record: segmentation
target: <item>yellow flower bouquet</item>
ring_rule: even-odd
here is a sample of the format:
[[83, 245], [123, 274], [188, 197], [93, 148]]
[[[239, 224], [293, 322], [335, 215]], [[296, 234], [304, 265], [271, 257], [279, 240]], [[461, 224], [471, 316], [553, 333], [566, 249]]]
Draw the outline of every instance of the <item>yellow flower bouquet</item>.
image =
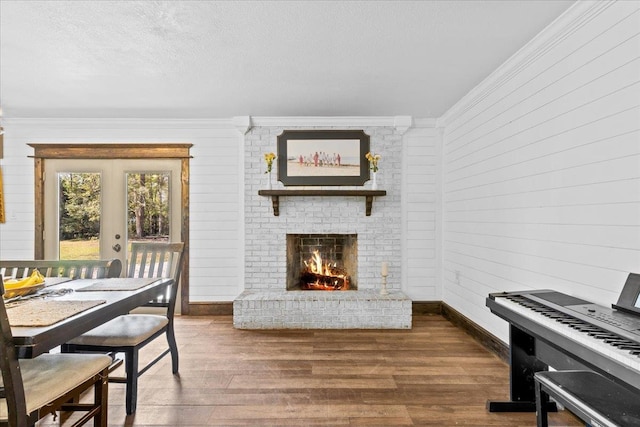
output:
[[365, 156], [366, 158], [369, 162], [369, 167], [371, 171], [376, 172], [378, 171], [378, 163], [381, 158], [381, 154], [375, 154], [375, 155], [370, 152], [367, 152]]
[[264, 158], [266, 163], [267, 169], [265, 173], [270, 173], [272, 170], [273, 161], [275, 160], [276, 156], [273, 152], [269, 152], [264, 154]]

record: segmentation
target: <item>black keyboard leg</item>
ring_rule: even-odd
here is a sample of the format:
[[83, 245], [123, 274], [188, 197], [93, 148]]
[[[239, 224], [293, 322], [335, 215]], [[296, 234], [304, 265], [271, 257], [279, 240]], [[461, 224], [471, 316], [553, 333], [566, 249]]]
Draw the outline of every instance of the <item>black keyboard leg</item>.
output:
[[[503, 401], [487, 401], [486, 407], [489, 412], [536, 412], [536, 402], [525, 402]], [[557, 405], [553, 402], [547, 402], [546, 407], [546, 412], [557, 412]]]
[[[519, 329], [512, 324], [510, 326], [510, 395], [511, 401], [501, 402], [491, 401], [487, 402], [487, 409], [491, 412], [536, 412], [534, 375], [536, 371], [548, 371], [548, 366], [537, 359], [535, 355], [535, 338]], [[555, 404], [548, 406], [548, 411], [556, 412]]]

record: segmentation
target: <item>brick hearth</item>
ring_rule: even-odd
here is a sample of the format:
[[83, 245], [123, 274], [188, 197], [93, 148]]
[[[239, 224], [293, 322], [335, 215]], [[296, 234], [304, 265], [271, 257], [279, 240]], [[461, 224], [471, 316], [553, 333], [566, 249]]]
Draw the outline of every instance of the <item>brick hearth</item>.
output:
[[234, 302], [234, 327], [241, 329], [284, 329], [288, 328], [309, 329], [410, 329], [412, 321], [411, 312], [411, 300], [400, 292], [395, 291], [386, 296], [370, 290], [350, 291], [266, 291], [244, 291]]

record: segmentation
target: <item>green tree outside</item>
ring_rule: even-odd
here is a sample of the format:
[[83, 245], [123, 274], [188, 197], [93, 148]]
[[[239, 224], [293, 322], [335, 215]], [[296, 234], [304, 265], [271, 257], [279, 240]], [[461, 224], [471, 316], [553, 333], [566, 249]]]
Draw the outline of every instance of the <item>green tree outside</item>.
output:
[[[80, 259], [89, 259], [90, 255], [86, 254], [88, 248], [95, 248], [95, 257], [99, 256], [99, 244], [101, 213], [101, 177], [99, 173], [62, 173], [59, 178], [60, 234], [61, 249], [60, 254], [61, 259], [72, 259], [74, 255], [85, 254]], [[169, 234], [169, 175], [152, 173], [143, 174], [129, 173], [127, 177], [127, 231], [130, 238], [134, 240], [167, 238]], [[71, 250], [74, 240], [79, 249], [83, 247], [82, 251]], [[86, 241], [94, 241], [95, 245], [87, 244]], [[63, 249], [67, 250], [69, 254], [63, 255]]]

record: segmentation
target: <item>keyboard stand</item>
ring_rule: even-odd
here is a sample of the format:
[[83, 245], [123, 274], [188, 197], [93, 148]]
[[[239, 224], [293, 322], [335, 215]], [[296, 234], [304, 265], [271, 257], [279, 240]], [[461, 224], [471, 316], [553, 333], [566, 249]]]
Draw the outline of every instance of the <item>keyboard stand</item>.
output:
[[[536, 402], [525, 402], [503, 401], [487, 401], [487, 410], [490, 412], [536, 412]], [[547, 405], [547, 412], [557, 412], [557, 407], [555, 402], [548, 401], [546, 407]]]
[[[519, 329], [513, 325], [510, 325], [510, 391], [511, 401], [487, 401], [487, 408], [489, 412], [536, 412], [535, 388], [532, 379], [535, 372], [548, 370], [548, 365], [542, 362], [537, 358], [535, 350], [536, 342], [535, 338]], [[548, 411], [553, 412], [557, 411], [555, 403], [551, 402], [548, 406]]]

